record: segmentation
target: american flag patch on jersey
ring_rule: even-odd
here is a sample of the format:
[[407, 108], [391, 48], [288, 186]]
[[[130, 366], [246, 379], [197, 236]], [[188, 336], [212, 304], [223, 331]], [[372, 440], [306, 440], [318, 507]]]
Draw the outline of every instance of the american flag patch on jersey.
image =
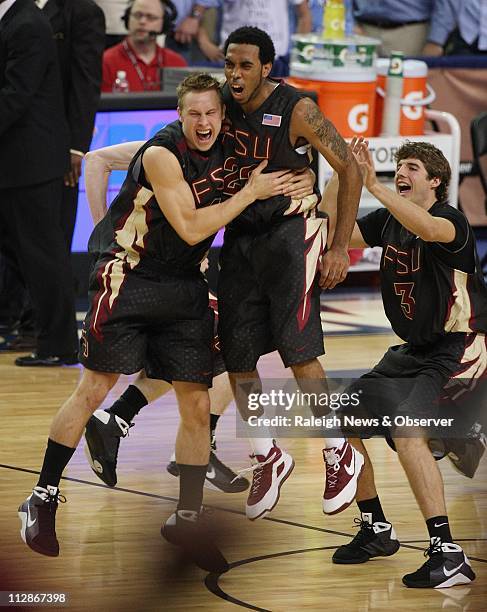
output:
[[268, 114], [264, 114], [263, 116], [262, 125], [264, 125], [276, 127], [280, 127], [281, 123], [282, 116], [278, 115]]

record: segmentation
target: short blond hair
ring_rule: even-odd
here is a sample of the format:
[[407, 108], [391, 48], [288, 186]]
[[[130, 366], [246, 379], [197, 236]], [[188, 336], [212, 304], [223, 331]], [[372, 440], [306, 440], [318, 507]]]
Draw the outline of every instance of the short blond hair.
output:
[[178, 106], [182, 109], [183, 103], [183, 99], [186, 94], [193, 91], [198, 92], [210, 91], [212, 90], [216, 91], [219, 97], [221, 105], [223, 106], [223, 99], [220, 82], [214, 77], [208, 73], [203, 73], [192, 73], [185, 78], [177, 87]]

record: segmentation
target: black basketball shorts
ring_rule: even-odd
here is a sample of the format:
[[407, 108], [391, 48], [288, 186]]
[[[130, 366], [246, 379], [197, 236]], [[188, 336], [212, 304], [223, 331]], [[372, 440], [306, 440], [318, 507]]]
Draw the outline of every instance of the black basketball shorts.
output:
[[[360, 403], [358, 407], [344, 411], [341, 415], [350, 414], [359, 419], [375, 418], [379, 424], [383, 424], [386, 416], [393, 427], [376, 426], [360, 427], [360, 436], [365, 438], [375, 435], [389, 435], [397, 432], [398, 423], [407, 424], [406, 417], [417, 419], [435, 419], [451, 412], [452, 406], [464, 400], [465, 393], [471, 393], [480, 379], [486, 375], [487, 351], [484, 333], [449, 333], [434, 344], [426, 347], [414, 347], [407, 343], [390, 347], [381, 360], [373, 369], [347, 388], [347, 393], [359, 393]], [[354, 427], [343, 432], [347, 435], [354, 435]], [[444, 434], [450, 437], [454, 435], [454, 428]]]
[[304, 362], [325, 353], [320, 315], [320, 292], [318, 270], [319, 258], [325, 250], [327, 218], [310, 218], [300, 215], [285, 218], [258, 235], [238, 234], [227, 229], [220, 259], [221, 266], [218, 285], [219, 315], [219, 332], [225, 364], [229, 372], [246, 372], [254, 370], [260, 356], [277, 349], [286, 367]]
[[130, 374], [144, 369], [149, 378], [200, 383], [210, 386], [213, 375], [212, 345], [214, 330], [214, 313], [208, 306], [208, 291], [206, 283], [201, 275], [178, 277], [166, 275], [157, 276], [137, 270], [130, 270], [127, 263], [115, 258], [99, 261], [90, 278], [90, 306], [83, 325], [80, 353], [80, 361], [86, 368], [97, 371]]

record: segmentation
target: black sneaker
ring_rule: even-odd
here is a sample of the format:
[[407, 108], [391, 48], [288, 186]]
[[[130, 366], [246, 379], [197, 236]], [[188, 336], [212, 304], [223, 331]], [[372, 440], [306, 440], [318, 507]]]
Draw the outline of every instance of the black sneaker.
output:
[[425, 556], [430, 557], [416, 572], [405, 575], [402, 580], [407, 587], [416, 588], [445, 588], [457, 585], [466, 584], [472, 582], [475, 578], [475, 574], [472, 569], [468, 559], [460, 546], [456, 544], [446, 542], [442, 543], [439, 537], [431, 538], [430, 546], [425, 552]]
[[120, 438], [127, 436], [131, 426], [118, 416], [103, 410], [96, 410], [89, 420], [86, 426], [85, 435], [86, 442], [85, 451], [87, 457], [93, 471], [102, 481], [110, 487], [114, 487], [117, 483], [117, 478], [116, 469]]
[[44, 555], [55, 557], [59, 555], [59, 544], [56, 536], [55, 527], [55, 517], [57, 508], [59, 502], [63, 503], [67, 500], [59, 493], [59, 488], [47, 485], [47, 489], [37, 486], [34, 488], [32, 493], [22, 504], [18, 510], [19, 517], [21, 521], [21, 527], [20, 534], [25, 543], [33, 550]]
[[356, 518], [354, 521], [360, 529], [357, 534], [350, 543], [339, 547], [335, 552], [332, 558], [333, 563], [340, 564], [357, 564], [367, 562], [369, 559], [380, 556], [391, 556], [399, 550], [400, 544], [396, 536], [394, 529], [390, 523], [386, 522], [376, 522], [372, 523], [372, 517], [370, 513], [363, 513], [361, 519]]
[[[209, 489], [220, 491], [227, 493], [238, 493], [246, 490], [249, 486], [249, 481], [245, 478], [236, 474], [230, 468], [220, 461], [215, 452], [211, 451], [204, 486]], [[171, 475], [179, 477], [179, 469], [173, 455], [170, 462], [167, 466], [167, 470]]]
[[161, 535], [169, 542], [174, 545], [181, 547], [197, 566], [206, 571], [219, 574], [227, 572], [229, 568], [228, 563], [219, 549], [215, 544], [214, 536], [208, 528], [206, 521], [201, 520], [196, 512], [181, 510], [173, 514], [169, 518], [161, 528]]
[[482, 429], [480, 423], [475, 423], [467, 434], [466, 438], [460, 439], [445, 439], [444, 441], [447, 455], [455, 469], [465, 476], [473, 478], [487, 447], [487, 438]]

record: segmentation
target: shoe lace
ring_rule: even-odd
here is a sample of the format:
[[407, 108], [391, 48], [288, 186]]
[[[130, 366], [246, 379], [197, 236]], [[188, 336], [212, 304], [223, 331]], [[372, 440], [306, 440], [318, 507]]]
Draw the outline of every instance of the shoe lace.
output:
[[249, 472], [253, 472], [253, 478], [251, 490], [249, 495], [254, 495], [258, 490], [260, 486], [260, 482], [264, 471], [264, 467], [274, 461], [276, 455], [271, 454], [269, 458], [262, 462], [259, 462], [253, 454], [251, 457], [255, 462], [255, 463], [249, 467], [238, 471], [236, 477], [232, 481], [232, 483], [239, 478], [245, 473]]
[[216, 535], [217, 529], [217, 525], [215, 517], [215, 513], [214, 509], [206, 506], [201, 506], [200, 512], [198, 516], [197, 524], [200, 532], [212, 537]]
[[362, 544], [367, 544], [367, 541], [370, 537], [372, 529], [372, 525], [367, 521], [366, 521], [361, 518], [354, 518], [354, 524], [355, 522], [354, 528], [360, 529], [353, 539], [353, 543], [359, 546], [364, 545]]
[[131, 422], [132, 423], [127, 423], [126, 421], [115, 415], [115, 421], [119, 427], [122, 433], [121, 437], [126, 438], [124, 437], [129, 437], [131, 428], [134, 427], [135, 423]]
[[340, 463], [341, 457], [335, 448], [330, 449], [323, 449], [324, 457], [326, 465], [326, 485], [328, 489], [332, 489], [336, 488], [338, 481], [338, 474], [340, 467]]
[[213, 519], [214, 517], [214, 509], [206, 506], [201, 506], [201, 507], [198, 519], [200, 521], [207, 522]]
[[59, 489], [55, 488], [45, 489], [41, 487], [34, 487], [34, 493], [44, 501], [44, 507], [48, 509], [50, 512], [57, 507], [57, 503], [66, 503], [66, 497], [60, 493]]
[[429, 557], [428, 561], [423, 566], [427, 568], [431, 566], [436, 565], [436, 560], [433, 555], [442, 554], [441, 539], [438, 537], [432, 539], [430, 545], [424, 552], [424, 557]]

